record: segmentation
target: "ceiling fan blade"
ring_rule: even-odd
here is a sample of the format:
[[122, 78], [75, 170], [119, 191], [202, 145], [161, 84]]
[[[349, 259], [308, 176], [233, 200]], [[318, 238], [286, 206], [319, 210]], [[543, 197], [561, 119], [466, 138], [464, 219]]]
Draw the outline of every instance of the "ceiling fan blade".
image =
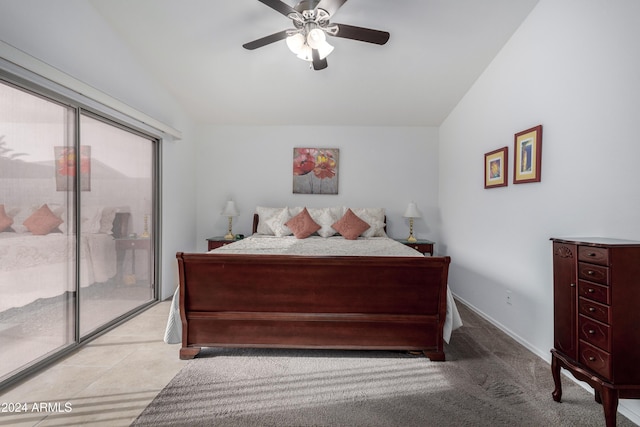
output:
[[287, 30], [283, 30], [283, 31], [269, 35], [259, 39], [243, 44], [244, 49], [253, 50], [267, 45], [284, 39], [288, 36]]
[[390, 35], [388, 32], [353, 26], [342, 24], [332, 23], [339, 28], [336, 34], [327, 33], [333, 36], [361, 41], [380, 45], [384, 45], [389, 39]]
[[279, 0], [257, 0], [284, 15], [287, 16], [292, 13], [297, 14], [297, 11], [290, 6], [283, 2]]
[[314, 70], [321, 70], [327, 68], [328, 64], [326, 58], [322, 59], [320, 59], [318, 50], [313, 48], [312, 52], [313, 66]]
[[321, 0], [317, 7], [318, 8], [322, 9], [328, 12], [331, 17], [333, 17], [333, 16], [337, 11], [347, 0]]

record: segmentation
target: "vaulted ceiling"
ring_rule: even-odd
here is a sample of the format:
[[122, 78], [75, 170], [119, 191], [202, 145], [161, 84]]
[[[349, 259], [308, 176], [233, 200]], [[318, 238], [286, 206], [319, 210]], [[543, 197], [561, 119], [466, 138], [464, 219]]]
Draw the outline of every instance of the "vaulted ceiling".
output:
[[[328, 39], [335, 49], [328, 58], [328, 68], [320, 71], [311, 70], [308, 63], [295, 57], [283, 40], [250, 52], [241, 46], [245, 43], [294, 26], [290, 19], [255, 0], [89, 0], [133, 51], [148, 70], [186, 109], [200, 123], [231, 125], [285, 125], [438, 126], [452, 110], [534, 7], [539, 0], [349, 0], [337, 11], [333, 22], [388, 31], [391, 35], [389, 42], [382, 46], [341, 38]], [[297, 1], [283, 0], [287, 5], [294, 6]]]

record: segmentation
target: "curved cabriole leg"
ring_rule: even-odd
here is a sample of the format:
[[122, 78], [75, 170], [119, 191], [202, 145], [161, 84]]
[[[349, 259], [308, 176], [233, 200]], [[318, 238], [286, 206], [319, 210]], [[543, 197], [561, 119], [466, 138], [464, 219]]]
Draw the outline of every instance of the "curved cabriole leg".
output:
[[595, 391], [594, 389], [594, 397], [596, 402], [602, 404], [602, 399], [600, 391], [596, 389]]
[[616, 418], [618, 402], [618, 391], [607, 387], [603, 387], [601, 391], [602, 403], [604, 412], [605, 420], [606, 427], [616, 427]]
[[552, 375], [554, 380], [555, 388], [552, 394], [553, 400], [557, 402], [561, 402], [562, 393], [562, 389], [560, 373], [560, 369], [561, 367], [555, 354], [552, 354], [552, 361], [551, 365]]
[[182, 347], [180, 350], [179, 354], [181, 360], [187, 360], [195, 358], [199, 353], [202, 349], [199, 347]]

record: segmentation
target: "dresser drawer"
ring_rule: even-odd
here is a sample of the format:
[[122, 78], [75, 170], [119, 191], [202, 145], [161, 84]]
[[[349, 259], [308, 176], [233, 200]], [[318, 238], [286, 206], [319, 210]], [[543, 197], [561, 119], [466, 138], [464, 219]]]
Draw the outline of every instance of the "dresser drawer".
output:
[[591, 263], [607, 266], [609, 265], [609, 252], [607, 248], [603, 248], [584, 246], [579, 246], [578, 251], [578, 257], [579, 261], [585, 261]]
[[608, 353], [583, 341], [579, 341], [579, 362], [588, 368], [600, 375], [606, 379], [611, 379], [612, 377], [611, 355]]
[[580, 280], [578, 283], [578, 295], [604, 304], [610, 304], [610, 292], [609, 287], [585, 281]]
[[608, 324], [610, 323], [610, 315], [609, 317], [610, 310], [609, 306], [602, 304], [596, 302], [580, 296], [578, 303], [578, 311], [579, 313]]
[[578, 276], [579, 278], [603, 284], [608, 284], [608, 271], [609, 271], [608, 267], [605, 267], [587, 263], [580, 262], [578, 265]]
[[579, 315], [578, 325], [579, 339], [583, 340], [599, 348], [608, 352], [611, 352], [610, 337], [610, 329], [609, 325], [595, 321], [583, 315]]

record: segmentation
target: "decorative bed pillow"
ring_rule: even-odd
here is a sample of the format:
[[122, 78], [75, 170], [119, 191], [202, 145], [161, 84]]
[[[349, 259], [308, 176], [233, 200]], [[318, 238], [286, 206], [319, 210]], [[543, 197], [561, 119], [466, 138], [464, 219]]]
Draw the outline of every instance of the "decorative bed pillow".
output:
[[45, 204], [30, 215], [23, 223], [32, 234], [37, 235], [44, 235], [48, 234], [57, 228], [64, 221], [55, 215], [46, 204]]
[[358, 217], [368, 223], [370, 228], [363, 233], [363, 237], [385, 237], [386, 235], [384, 230], [385, 224], [385, 213], [383, 208], [354, 208], [353, 211]]
[[338, 231], [346, 240], [354, 240], [370, 228], [370, 225], [357, 216], [351, 209], [348, 209], [341, 219], [331, 226]]
[[[288, 236], [292, 234], [291, 229], [285, 225], [291, 217], [289, 209], [285, 207], [280, 213], [270, 217], [270, 218], [265, 221], [267, 226], [271, 229], [273, 235], [280, 237]], [[262, 222], [261, 218], [258, 222]]]
[[274, 231], [269, 224], [269, 221], [273, 221], [273, 218], [281, 214], [285, 208], [274, 208], [258, 206], [256, 208], [256, 212], [259, 218], [259, 220], [256, 232], [259, 234], [268, 235], [275, 235]]
[[343, 216], [344, 212], [344, 207], [331, 207], [329, 208], [308, 208], [309, 213], [316, 223], [318, 223], [321, 227], [318, 233], [321, 237], [330, 237], [336, 234], [338, 232], [331, 226]]
[[305, 207], [300, 213], [289, 220], [285, 225], [290, 229], [291, 229], [295, 237], [299, 239], [303, 239], [309, 236], [320, 229], [322, 227], [315, 222]]
[[114, 207], [105, 207], [102, 211], [100, 222], [100, 227], [98, 232], [106, 234], [112, 234], [113, 224], [118, 208]]
[[82, 206], [81, 209], [82, 220], [81, 227], [81, 231], [84, 233], [89, 233], [94, 234], [100, 232], [103, 206]]
[[3, 204], [0, 204], [0, 232], [7, 230], [13, 223], [13, 219], [5, 212], [5, 208]]

